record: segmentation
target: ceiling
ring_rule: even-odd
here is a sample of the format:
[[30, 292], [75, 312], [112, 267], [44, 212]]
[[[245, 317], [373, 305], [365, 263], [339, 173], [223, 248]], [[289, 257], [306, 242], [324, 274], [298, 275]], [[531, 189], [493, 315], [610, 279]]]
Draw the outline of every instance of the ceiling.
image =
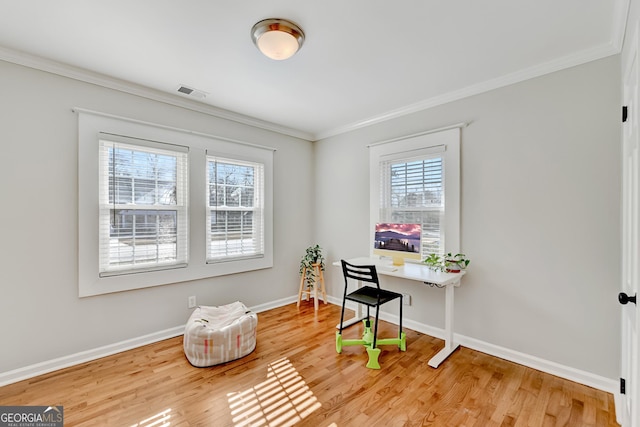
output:
[[[209, 113], [311, 140], [320, 139], [620, 52], [630, 0], [326, 0], [322, 1], [264, 0], [225, 1], [221, 0], [0, 0], [0, 59], [127, 90], [176, 103], [189, 103]], [[287, 61], [274, 61], [262, 55], [253, 44], [249, 33], [256, 21], [273, 17], [290, 19], [302, 27], [307, 38], [300, 52]], [[202, 100], [176, 92], [182, 84], [207, 94]]]

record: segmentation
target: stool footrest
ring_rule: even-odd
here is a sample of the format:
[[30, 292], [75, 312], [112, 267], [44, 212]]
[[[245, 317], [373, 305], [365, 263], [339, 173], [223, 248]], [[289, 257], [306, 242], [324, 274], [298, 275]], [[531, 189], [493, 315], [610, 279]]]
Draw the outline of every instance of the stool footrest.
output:
[[382, 351], [378, 348], [374, 348], [366, 347], [366, 351], [367, 351], [369, 357], [368, 361], [366, 365], [366, 368], [373, 369], [381, 369], [378, 359], [381, 352]]
[[365, 345], [371, 345], [371, 343], [364, 340], [354, 339], [350, 339], [352, 340], [342, 340], [342, 345], [345, 346]]
[[389, 338], [377, 339], [376, 341], [376, 345], [398, 345], [398, 346], [401, 350], [402, 351], [406, 351], [406, 336], [404, 332], [403, 331], [400, 338]]
[[363, 339], [343, 339], [343, 338], [339, 331], [336, 331], [336, 349], [337, 353], [341, 353], [343, 346], [350, 346], [361, 345], [365, 346], [368, 352], [371, 350], [376, 350], [377, 346], [386, 345], [397, 345], [401, 351], [406, 351], [406, 335], [403, 331], [400, 338], [385, 338], [376, 340], [376, 349], [372, 349], [372, 341], [370, 336], [365, 332]]

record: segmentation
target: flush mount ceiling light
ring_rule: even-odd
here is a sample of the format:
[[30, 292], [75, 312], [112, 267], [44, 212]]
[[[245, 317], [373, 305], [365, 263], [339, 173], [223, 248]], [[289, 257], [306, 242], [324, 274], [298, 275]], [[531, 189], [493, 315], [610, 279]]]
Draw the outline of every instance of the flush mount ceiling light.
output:
[[300, 27], [294, 23], [284, 19], [272, 18], [260, 21], [253, 26], [251, 33], [253, 42], [264, 55], [275, 60], [282, 60], [287, 59], [294, 55], [301, 47], [305, 38], [304, 33]]

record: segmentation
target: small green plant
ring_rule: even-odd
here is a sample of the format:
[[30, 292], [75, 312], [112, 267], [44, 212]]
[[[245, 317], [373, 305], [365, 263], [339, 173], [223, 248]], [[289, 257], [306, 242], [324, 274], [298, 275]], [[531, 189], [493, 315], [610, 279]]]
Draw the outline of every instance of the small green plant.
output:
[[311, 288], [313, 287], [316, 279], [316, 271], [313, 265], [317, 263], [323, 272], [325, 269], [324, 256], [323, 258], [322, 250], [319, 245], [307, 247], [305, 254], [300, 261], [299, 274], [304, 274], [305, 275], [304, 279], [306, 284]]
[[431, 270], [436, 271], [443, 271], [444, 263], [443, 265], [442, 258], [436, 253], [432, 253], [427, 256], [427, 258], [423, 261]]
[[459, 272], [466, 269], [470, 262], [470, 260], [466, 258], [466, 255], [461, 253], [456, 254], [448, 253], [442, 256], [436, 253], [432, 253], [427, 256], [423, 262], [433, 271], [448, 272]]

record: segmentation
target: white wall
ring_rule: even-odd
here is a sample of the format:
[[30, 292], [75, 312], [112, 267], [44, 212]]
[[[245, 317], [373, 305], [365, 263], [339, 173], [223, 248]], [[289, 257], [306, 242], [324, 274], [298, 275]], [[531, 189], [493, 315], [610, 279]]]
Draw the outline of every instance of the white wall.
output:
[[[455, 331], [468, 337], [612, 379], [619, 376], [619, 311], [616, 299], [619, 285], [620, 135], [620, 58], [611, 57], [311, 144], [301, 140], [1, 61], [3, 91], [0, 103], [2, 160], [0, 170], [0, 186], [4, 209], [0, 210], [3, 241], [0, 257], [0, 373], [183, 325], [191, 311], [185, 307], [188, 295], [196, 295], [200, 304], [222, 304], [239, 299], [251, 307], [293, 296], [297, 290], [299, 258], [308, 245], [318, 242], [330, 261], [369, 253], [369, 185], [367, 144], [463, 121], [472, 123], [462, 131], [462, 248], [473, 261], [456, 298]], [[77, 117], [70, 110], [75, 106], [275, 147], [274, 269], [81, 299], [77, 295]], [[444, 298], [442, 291], [398, 280], [390, 286], [413, 295], [413, 305], [405, 310], [405, 318], [442, 329]], [[339, 296], [343, 284], [338, 269], [329, 268], [326, 276], [330, 295]]]
[[[3, 88], [0, 100], [0, 137], [2, 152], [0, 172], [2, 244], [0, 252], [0, 373], [139, 337], [183, 325], [191, 312], [187, 307], [187, 296], [196, 295], [200, 305], [218, 305], [240, 300], [250, 307], [293, 296], [297, 292], [299, 258], [312, 242], [310, 224], [313, 182], [311, 143], [120, 92], [0, 61]], [[274, 156], [274, 267], [266, 270], [87, 298], [78, 299], [77, 160], [77, 117], [71, 110], [73, 106], [273, 147], [277, 149]]]
[[[455, 332], [470, 338], [610, 379], [619, 377], [620, 319], [616, 296], [619, 288], [620, 222], [620, 58], [616, 56], [516, 84], [315, 143], [317, 217], [315, 234], [318, 243], [326, 249], [329, 262], [369, 253], [369, 184], [367, 144], [461, 122], [471, 123], [462, 132], [461, 148], [462, 176], [461, 248], [472, 261], [462, 286], [456, 291]], [[406, 309], [404, 318], [438, 328], [444, 328], [444, 292], [397, 278], [388, 286], [412, 294], [414, 304]], [[338, 297], [344, 284], [337, 268], [327, 272], [328, 292]]]

